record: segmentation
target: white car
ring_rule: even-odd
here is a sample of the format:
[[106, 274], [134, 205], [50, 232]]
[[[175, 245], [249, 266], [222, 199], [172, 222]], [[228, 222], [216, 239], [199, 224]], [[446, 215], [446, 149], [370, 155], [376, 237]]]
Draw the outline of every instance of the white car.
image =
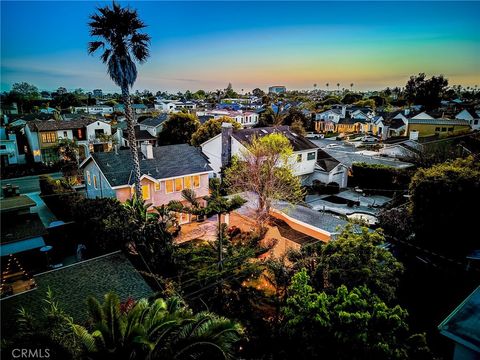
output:
[[368, 142], [366, 143], [371, 142], [369, 143], [373, 142], [377, 142], [379, 141], [376, 137], [372, 136], [365, 136], [361, 138], [362, 143], [363, 142]]
[[316, 139], [314, 140], [322, 139], [324, 138], [324, 134], [320, 134], [312, 132], [308, 132], [305, 137], [311, 139]]

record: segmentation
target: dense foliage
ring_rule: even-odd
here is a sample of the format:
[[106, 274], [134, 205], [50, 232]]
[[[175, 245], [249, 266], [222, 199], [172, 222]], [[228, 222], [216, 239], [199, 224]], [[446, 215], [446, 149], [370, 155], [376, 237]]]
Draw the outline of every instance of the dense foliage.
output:
[[391, 190], [407, 190], [412, 174], [412, 170], [406, 169], [400, 169], [388, 166], [376, 164], [358, 163], [354, 163], [352, 166], [352, 183], [364, 190], [368, 194], [385, 194], [389, 196], [393, 194]]
[[240, 129], [241, 125], [238, 122], [231, 118], [226, 116], [221, 117], [216, 119], [211, 119], [205, 122], [204, 124], [200, 125], [198, 129], [192, 134], [191, 142], [190, 143], [194, 146], [200, 146], [204, 142], [212, 138], [221, 133], [222, 123], [231, 123], [234, 129]]
[[170, 116], [168, 120], [163, 123], [162, 130], [158, 137], [160, 145], [184, 144], [191, 142], [192, 136], [198, 129], [200, 127], [200, 123], [198, 119], [195, 115], [184, 113], [175, 113]]

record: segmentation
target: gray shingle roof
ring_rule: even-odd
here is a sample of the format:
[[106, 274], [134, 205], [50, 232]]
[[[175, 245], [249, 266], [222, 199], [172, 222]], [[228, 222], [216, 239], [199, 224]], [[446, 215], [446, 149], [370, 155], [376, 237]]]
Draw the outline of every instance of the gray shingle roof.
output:
[[168, 114], [161, 114], [155, 117], [151, 117], [147, 118], [140, 122], [141, 125], [155, 127], [159, 126], [161, 124], [168, 119]]
[[277, 127], [273, 127], [253, 128], [245, 129], [234, 131], [232, 136], [236, 139], [242, 143], [250, 143], [254, 136], [261, 137], [269, 134], [276, 133], [280, 133], [287, 137], [290, 142], [292, 146], [294, 151], [299, 151], [312, 149], [316, 149], [319, 147], [304, 137], [298, 135], [294, 133], [290, 130], [289, 126], [279, 126]]
[[56, 300], [62, 309], [72, 316], [75, 321], [86, 321], [88, 314], [86, 300], [88, 296], [93, 296], [102, 302], [104, 294], [110, 291], [117, 293], [122, 302], [130, 297], [136, 299], [149, 297], [153, 294], [152, 290], [121, 251], [82, 262], [66, 267], [33, 276], [37, 284], [36, 289], [1, 301], [2, 319], [2, 327], [7, 324], [13, 324], [20, 305], [33, 314], [41, 314], [48, 287], [52, 290]]
[[[176, 177], [196, 173], [208, 172], [213, 171], [208, 162], [198, 149], [187, 144], [179, 144], [157, 147], [153, 147], [154, 159], [144, 159], [144, 156], [139, 151], [141, 171], [142, 175], [148, 175], [156, 179], [162, 179]], [[130, 150], [119, 150], [117, 155], [115, 152], [100, 152], [92, 154], [93, 158], [98, 165], [111, 186], [131, 185], [134, 183], [132, 171], [133, 167]]]
[[29, 122], [28, 125], [31, 131], [45, 131], [64, 130], [82, 128], [98, 120], [88, 118], [81, 118], [77, 119], [73, 119], [68, 121], [48, 120], [50, 121], [37, 121], [37, 120]]
[[451, 119], [409, 119], [408, 122], [410, 124], [418, 124], [439, 125], [469, 125], [469, 123], [467, 120]]
[[340, 162], [324, 151], [320, 149], [318, 150], [317, 151], [317, 164], [323, 169], [328, 172], [332, 171]]

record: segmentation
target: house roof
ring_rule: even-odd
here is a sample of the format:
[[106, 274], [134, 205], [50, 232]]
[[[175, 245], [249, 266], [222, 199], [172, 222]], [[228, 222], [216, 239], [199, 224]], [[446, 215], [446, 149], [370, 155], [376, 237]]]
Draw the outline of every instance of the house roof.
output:
[[36, 120], [28, 123], [28, 125], [31, 131], [45, 131], [64, 130], [82, 128], [98, 120], [82, 117], [83, 118], [68, 120], [70, 121], [60, 121], [56, 120], [40, 121]]
[[[135, 126], [134, 131], [135, 129], [135, 137], [137, 141], [151, 140], [155, 140], [156, 138], [155, 136], [151, 135], [148, 131], [144, 130], [140, 130], [139, 126]], [[127, 137], [127, 133], [125, 131], [124, 136]]]
[[250, 143], [254, 137], [261, 137], [269, 134], [276, 133], [280, 133], [284, 135], [290, 142], [292, 146], [294, 151], [300, 151], [312, 149], [316, 149], [319, 147], [304, 137], [298, 135], [291, 131], [289, 126], [279, 126], [277, 127], [273, 127], [253, 128], [237, 130], [233, 132], [232, 136], [240, 142], [243, 143]]
[[86, 302], [87, 297], [92, 296], [101, 302], [107, 292], [114, 291], [123, 302], [129, 298], [137, 299], [152, 296], [152, 290], [126, 257], [120, 251], [113, 253], [33, 276], [38, 287], [33, 290], [8, 298], [2, 299], [1, 303], [2, 317], [2, 324], [16, 324], [15, 318], [19, 307], [23, 307], [31, 313], [36, 314], [42, 313], [42, 309], [45, 305], [44, 301], [48, 288], [52, 291], [59, 306], [77, 322], [82, 322], [88, 319], [88, 312]]
[[[183, 176], [191, 174], [209, 172], [213, 171], [208, 162], [198, 149], [187, 144], [179, 144], [157, 147], [153, 147], [154, 159], [145, 159], [139, 151], [141, 172], [142, 175], [148, 175], [156, 179], [162, 179]], [[101, 152], [93, 153], [92, 157], [98, 165], [112, 187], [126, 185], [132, 185], [134, 182], [132, 171], [133, 167], [130, 150], [128, 149], [116, 152]], [[82, 164], [83, 167], [88, 161]]]
[[164, 113], [154, 117], [149, 117], [140, 122], [140, 124], [145, 126], [156, 127], [160, 125], [165, 121], [168, 119], [168, 115]]
[[394, 167], [395, 168], [408, 168], [413, 166], [413, 164], [395, 159], [391, 159], [385, 158], [378, 156], [372, 156], [358, 153], [350, 152], [337, 151], [333, 149], [326, 149], [326, 152], [340, 160], [341, 163], [349, 168], [351, 168], [354, 163], [360, 163], [377, 164]]
[[337, 167], [340, 162], [324, 151], [318, 148], [317, 153], [317, 164], [323, 169], [328, 172], [332, 171], [333, 169]]
[[52, 114], [40, 113], [35, 113], [33, 114], [23, 114], [7, 115], [9, 122], [11, 122], [19, 119], [27, 121], [38, 120], [48, 120], [53, 119], [53, 118]]
[[441, 334], [466, 347], [480, 354], [480, 313], [478, 310], [480, 307], [480, 285], [438, 326]]
[[428, 119], [424, 118], [418, 119], [412, 118], [408, 120], [409, 125], [410, 124], [416, 124], [437, 125], [464, 125], [469, 126], [469, 122], [467, 120], [453, 119], [447, 119], [443, 118], [435, 119]]

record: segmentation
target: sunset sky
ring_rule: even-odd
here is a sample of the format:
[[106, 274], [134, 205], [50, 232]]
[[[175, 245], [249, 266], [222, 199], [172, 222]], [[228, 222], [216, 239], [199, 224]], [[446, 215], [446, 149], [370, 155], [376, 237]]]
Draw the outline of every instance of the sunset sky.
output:
[[[167, 90], [171, 91], [225, 88], [230, 81], [235, 89], [249, 91], [256, 87], [265, 89], [270, 85], [284, 85], [291, 89], [311, 89], [316, 82], [321, 89], [328, 81], [333, 89], [338, 81], [344, 88], [353, 82], [356, 89], [379, 89], [388, 86], [403, 86], [410, 75], [425, 71], [429, 75], [444, 74], [452, 84], [461, 84], [467, 86], [480, 85], [480, 2], [182, 2], [160, 2], [132, 1], [130, 5], [138, 9], [139, 15], [150, 26], [145, 30], [152, 36], [151, 57], [146, 64], [139, 67], [139, 77], [133, 89]], [[1, 90], [9, 90], [12, 83], [26, 81], [42, 89], [52, 90], [62, 86], [68, 89], [81, 88], [88, 90], [100, 88], [106, 91], [118, 91], [106, 74], [106, 69], [97, 57], [87, 55], [86, 47], [89, 38], [87, 22], [95, 7], [108, 4], [104, 2], [77, 2], [57, 1], [51, 2], [1, 1]]]

